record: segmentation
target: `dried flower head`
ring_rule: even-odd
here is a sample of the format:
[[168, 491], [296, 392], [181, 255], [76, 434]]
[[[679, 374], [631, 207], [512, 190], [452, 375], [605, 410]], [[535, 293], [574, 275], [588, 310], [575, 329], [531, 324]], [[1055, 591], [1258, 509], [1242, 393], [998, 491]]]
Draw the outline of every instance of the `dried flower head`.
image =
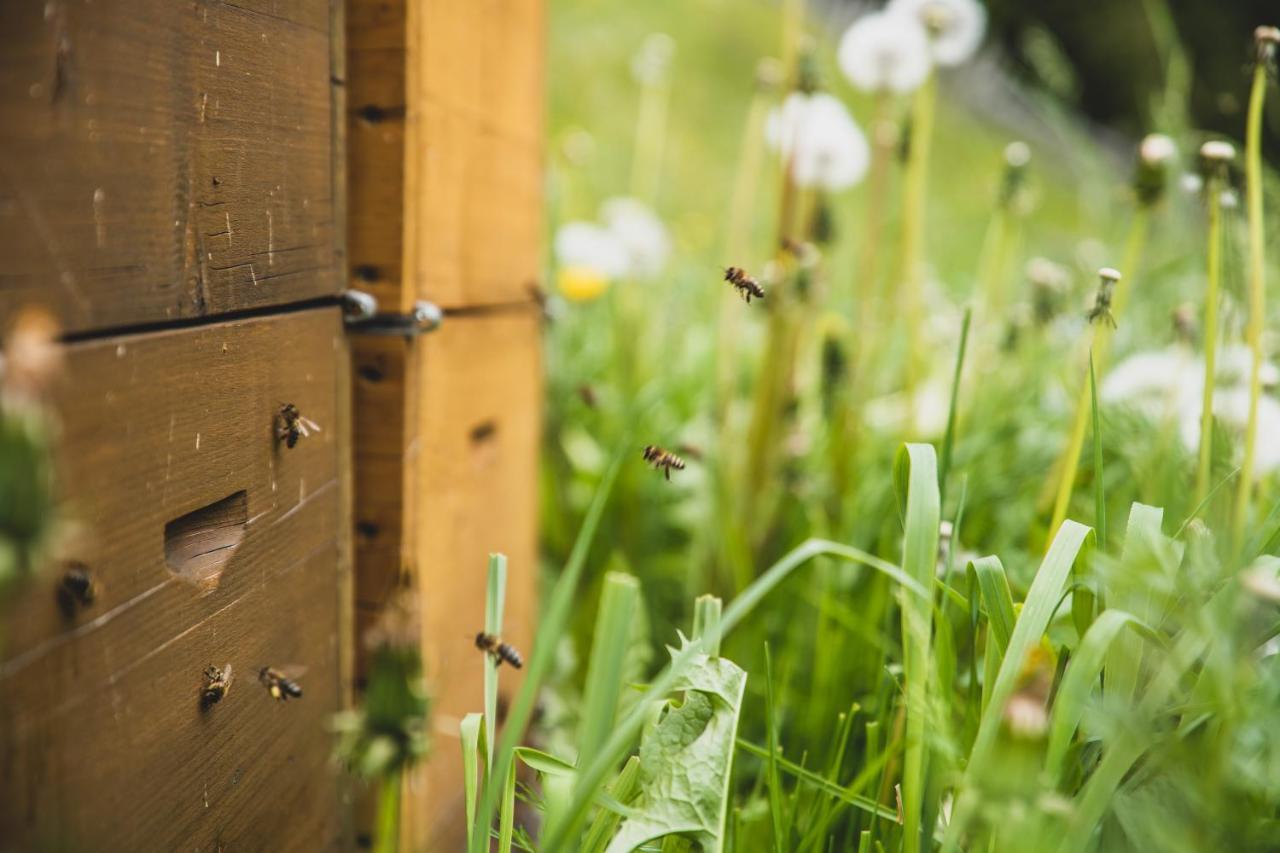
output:
[[999, 201], [1002, 206], [1009, 206], [1016, 200], [1025, 182], [1026, 171], [1031, 159], [1031, 150], [1025, 142], [1019, 141], [1013, 141], [1006, 146], [1002, 154], [1005, 166], [1001, 182], [999, 194]]
[[1138, 163], [1134, 180], [1134, 186], [1139, 202], [1146, 206], [1154, 205], [1163, 195], [1167, 186], [1170, 172], [1177, 160], [1177, 147], [1171, 138], [1164, 134], [1154, 133], [1143, 138], [1138, 148]]
[[642, 85], [656, 85], [665, 81], [676, 49], [675, 40], [665, 33], [653, 33], [647, 36], [632, 60], [631, 68], [634, 78]]
[[838, 190], [848, 188], [862, 179], [869, 165], [870, 153], [866, 138], [841, 101], [826, 93], [807, 94], [796, 92], [788, 96], [780, 107], [771, 112], [765, 127], [766, 143], [788, 161], [792, 178], [798, 186]]
[[1211, 140], [1204, 143], [1200, 149], [1200, 155], [1207, 168], [1212, 170], [1216, 167], [1224, 168], [1234, 160], [1236, 152], [1234, 146], [1223, 140]]
[[923, 25], [929, 36], [930, 49], [933, 60], [938, 66], [953, 66], [965, 62], [975, 54], [981, 43], [986, 27], [986, 12], [984, 7], [975, 0], [892, 0], [888, 7], [888, 12], [903, 14], [913, 18]]
[[1088, 312], [1087, 317], [1090, 323], [1100, 319], [1115, 329], [1117, 324], [1111, 309], [1112, 298], [1114, 286], [1121, 278], [1121, 274], [1113, 268], [1105, 267], [1098, 271], [1100, 281], [1093, 308]]
[[1273, 69], [1276, 61], [1277, 55], [1280, 50], [1280, 28], [1272, 26], [1260, 26], [1255, 29], [1254, 34], [1256, 49], [1256, 56], [1258, 62]]
[[865, 91], [905, 93], [915, 90], [926, 80], [931, 69], [931, 62], [928, 36], [917, 18], [889, 12], [867, 14], [854, 21], [842, 36], [837, 53], [837, 61], [841, 70], [854, 86]]
[[763, 92], [774, 92], [779, 90], [786, 81], [786, 73], [782, 62], [775, 57], [764, 57], [757, 62], [755, 77], [756, 87]]

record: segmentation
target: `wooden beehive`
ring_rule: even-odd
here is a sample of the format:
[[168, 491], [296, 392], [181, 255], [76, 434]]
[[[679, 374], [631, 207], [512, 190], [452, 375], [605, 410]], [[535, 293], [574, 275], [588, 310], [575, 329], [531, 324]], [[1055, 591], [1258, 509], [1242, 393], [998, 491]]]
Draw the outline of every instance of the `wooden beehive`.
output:
[[[355, 0], [347, 6], [349, 282], [402, 311], [421, 298], [443, 306], [447, 316], [439, 331], [415, 341], [361, 337], [353, 340], [356, 453], [356, 589], [358, 624], [375, 621], [400, 577], [408, 575], [422, 604], [424, 660], [434, 695], [436, 748], [430, 761], [407, 781], [404, 811], [408, 849], [459, 850], [464, 829], [458, 720], [482, 707], [482, 667], [469, 639], [483, 624], [486, 555], [497, 550], [511, 558], [505, 634], [525, 650], [531, 638], [536, 572], [536, 470], [541, 392], [539, 345], [541, 314], [535, 296], [539, 264], [542, 112], [543, 0], [459, 3], [448, 0]], [[504, 697], [519, 684], [504, 672]]]
[[[361, 628], [371, 623], [406, 574], [422, 603], [425, 663], [436, 701], [436, 754], [406, 785], [406, 848], [452, 849], [462, 810], [456, 718], [480, 705], [480, 668], [466, 638], [482, 620], [485, 555], [499, 549], [511, 556], [510, 637], [527, 647], [533, 610], [540, 318], [530, 290], [538, 268], [542, 2], [381, 2], [95, 2], [0, 3], [0, 327], [32, 302], [49, 308], [66, 332], [66, 368], [57, 388], [59, 498], [68, 531], [57, 556], [86, 565], [99, 589], [91, 605], [66, 609], [58, 594], [63, 562], [48, 568], [0, 612], [0, 849], [322, 849], [357, 845], [362, 832], [352, 793], [332, 763], [328, 717], [351, 703]], [[429, 298], [447, 311], [441, 330], [420, 338], [354, 337], [344, 327], [338, 296], [349, 285], [376, 295], [386, 313]], [[255, 679], [262, 665], [305, 665], [303, 700], [278, 704]], [[288, 449], [276, 436], [282, 405], [293, 403], [322, 429]], [[232, 688], [219, 703], [201, 704], [205, 667], [231, 665]]]

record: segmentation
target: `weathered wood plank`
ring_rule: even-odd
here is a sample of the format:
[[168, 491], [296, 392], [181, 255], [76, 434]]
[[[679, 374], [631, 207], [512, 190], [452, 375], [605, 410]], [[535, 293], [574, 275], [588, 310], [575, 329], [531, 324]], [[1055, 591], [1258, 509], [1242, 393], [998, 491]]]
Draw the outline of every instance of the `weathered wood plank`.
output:
[[[435, 696], [436, 747], [430, 762], [408, 788], [417, 824], [409, 836], [419, 847], [425, 839], [434, 840], [429, 849], [454, 849], [446, 843], [462, 825], [463, 801], [457, 722], [466, 712], [482, 710], [482, 666], [470, 638], [483, 626], [487, 559], [491, 552], [506, 553], [510, 561], [504, 636], [528, 653], [536, 611], [537, 541], [537, 467], [541, 408], [540, 317], [531, 309], [447, 320], [439, 331], [421, 340], [417, 444], [405, 460], [417, 489], [406, 523], [417, 531], [412, 556], [424, 623], [424, 665]], [[509, 701], [519, 683], [519, 673], [503, 668], [500, 695]]]
[[[333, 744], [324, 722], [344, 701], [341, 649], [351, 641], [340, 610], [347, 534], [339, 478], [342, 446], [337, 407], [348, 356], [336, 307], [186, 330], [111, 338], [68, 346], [67, 374], [57, 400], [62, 426], [58, 459], [64, 511], [75, 527], [62, 551], [87, 565], [100, 587], [97, 599], [68, 618], [57, 604], [57, 571], [39, 578], [2, 616], [8, 630], [0, 676], [0, 849], [70, 845], [74, 849], [216, 849], [217, 845], [258, 847], [274, 834], [273, 847], [312, 849], [336, 846], [341, 828], [336, 777], [327, 761]], [[222, 566], [217, 585], [189, 583], [168, 544], [206, 518], [219, 521], [205, 530], [215, 547], [238, 511], [242, 538]], [[253, 677], [260, 666], [294, 663], [308, 666], [303, 701], [278, 707]], [[323, 428], [287, 450], [275, 440], [276, 415], [283, 402], [293, 402]], [[204, 666], [229, 663], [236, 676], [228, 699], [202, 713], [198, 703]]]
[[448, 307], [525, 302], [537, 277], [541, 233], [544, 0], [493, 0], [461, 4], [438, 0], [410, 5], [407, 23], [407, 132], [405, 241], [409, 284], [417, 295]]
[[325, 0], [279, 3], [164, 2], [75, 4], [58, 0], [43, 4], [6, 3], [0, 49], [0, 314], [32, 300], [49, 305], [70, 332], [118, 327], [283, 304], [336, 293], [332, 188], [329, 4]]

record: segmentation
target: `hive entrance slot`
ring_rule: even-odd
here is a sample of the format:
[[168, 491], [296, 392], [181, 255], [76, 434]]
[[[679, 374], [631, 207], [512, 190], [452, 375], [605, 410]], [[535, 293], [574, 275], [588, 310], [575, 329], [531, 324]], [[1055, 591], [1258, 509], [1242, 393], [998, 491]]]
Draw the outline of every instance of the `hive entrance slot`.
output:
[[207, 592], [217, 587], [223, 570], [243, 538], [248, 519], [246, 492], [242, 490], [220, 500], [170, 521], [165, 524], [165, 557], [167, 568], [180, 578]]

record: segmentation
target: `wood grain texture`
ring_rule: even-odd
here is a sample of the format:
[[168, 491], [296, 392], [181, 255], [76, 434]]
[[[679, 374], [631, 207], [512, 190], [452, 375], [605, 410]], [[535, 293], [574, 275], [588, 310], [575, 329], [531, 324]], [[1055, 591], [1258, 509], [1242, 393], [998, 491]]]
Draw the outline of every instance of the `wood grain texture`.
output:
[[4, 3], [0, 45], [0, 314], [28, 301], [44, 302], [72, 332], [214, 315], [335, 294], [340, 286], [334, 254], [330, 9], [327, 0], [223, 3], [215, 0], [76, 3], [54, 0], [47, 3]]
[[410, 5], [407, 26], [405, 224], [407, 286], [420, 297], [447, 307], [524, 302], [530, 300], [530, 285], [537, 281], [541, 232], [544, 57], [544, 0], [483, 0], [467, 3], [432, 0]]
[[[431, 761], [409, 783], [410, 845], [450, 850], [462, 827], [463, 799], [457, 723], [467, 712], [483, 710], [481, 657], [470, 640], [483, 625], [487, 560], [491, 551], [504, 553], [510, 558], [504, 636], [523, 652], [529, 652], [536, 607], [537, 544], [537, 469], [541, 409], [540, 316], [532, 309], [448, 320], [437, 333], [420, 340], [421, 398], [417, 415], [417, 441], [405, 459], [417, 486], [408, 521], [417, 530], [412, 559], [422, 606], [425, 668], [434, 696], [436, 746]], [[519, 684], [519, 673], [502, 668], [500, 695], [509, 701]]]
[[[57, 571], [42, 576], [2, 617], [9, 628], [0, 675], [0, 850], [56, 846], [103, 850], [248, 848], [325, 849], [340, 843], [338, 780], [328, 761], [333, 743], [324, 723], [344, 702], [341, 675], [343, 635], [341, 580], [346, 545], [339, 456], [345, 440], [338, 429], [337, 407], [348, 356], [336, 307], [178, 331], [111, 338], [69, 346], [67, 375], [57, 403], [62, 425], [58, 460], [64, 512], [75, 525], [62, 551], [87, 565], [101, 587], [97, 600], [68, 619], [56, 604]], [[243, 491], [248, 515], [243, 536], [214, 587], [191, 584], [174, 573], [165, 561], [165, 529], [168, 522]], [[305, 664], [305, 699], [286, 705], [274, 703], [254, 677], [260, 666]], [[322, 429], [287, 450], [275, 440], [275, 416], [283, 402], [294, 403]], [[204, 667], [228, 663], [235, 675], [229, 696], [205, 712], [198, 705]]]
[[404, 310], [416, 299], [428, 299], [446, 308], [527, 303], [540, 266], [544, 0], [488, 0], [466, 3], [432, 0], [411, 4], [358, 0], [350, 6], [348, 26], [348, 127], [350, 151], [350, 276], [353, 286], [373, 292], [388, 310]]

